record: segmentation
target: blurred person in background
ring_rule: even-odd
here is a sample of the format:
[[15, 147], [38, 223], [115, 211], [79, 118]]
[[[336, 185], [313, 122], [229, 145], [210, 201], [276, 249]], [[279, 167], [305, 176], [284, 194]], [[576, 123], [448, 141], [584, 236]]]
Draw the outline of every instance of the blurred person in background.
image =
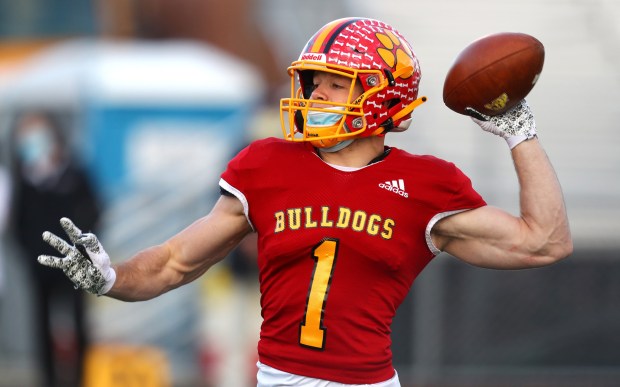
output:
[[444, 251], [473, 266], [496, 269], [524, 269], [550, 265], [570, 255], [573, 247], [561, 187], [537, 136], [533, 114], [525, 100], [506, 113], [493, 117], [479, 116], [474, 121], [484, 130], [506, 139], [520, 185], [520, 214], [516, 216], [486, 203], [473, 187], [468, 177], [453, 164], [432, 156], [415, 155], [385, 144], [386, 133], [407, 131], [413, 110], [426, 100], [418, 95], [420, 65], [409, 43], [396, 29], [380, 21], [362, 18], [345, 18], [330, 22], [313, 35], [289, 70], [292, 97], [280, 101], [284, 139], [267, 138], [255, 141], [230, 161], [220, 180], [221, 195], [211, 212], [162, 244], [145, 249], [129, 259], [114, 265], [94, 234], [82, 231], [67, 217], [59, 220], [70, 242], [46, 231], [42, 237], [63, 256], [40, 255], [40, 264], [61, 269], [75, 285], [91, 293], [128, 301], [147, 300], [195, 280], [229, 254], [249, 233], [257, 233], [259, 279], [263, 322], [258, 345], [257, 386], [319, 386], [368, 385], [378, 387], [401, 386], [391, 360], [391, 322], [416, 277], [433, 258]]
[[33, 290], [35, 342], [41, 378], [45, 387], [60, 386], [67, 387], [80, 385], [84, 357], [88, 344], [85, 316], [85, 299], [83, 293], [74, 291], [73, 285], [58, 273], [42, 269], [35, 259], [42, 249], [50, 247], [39, 241], [42, 231], [58, 228], [58, 217], [69, 214], [82, 222], [88, 230], [96, 230], [101, 211], [99, 200], [91, 184], [90, 177], [74, 156], [68, 141], [68, 132], [61, 124], [59, 117], [49, 111], [24, 111], [17, 115], [11, 132], [14, 155], [13, 185], [15, 190], [12, 219], [12, 225], [16, 240], [24, 255]]

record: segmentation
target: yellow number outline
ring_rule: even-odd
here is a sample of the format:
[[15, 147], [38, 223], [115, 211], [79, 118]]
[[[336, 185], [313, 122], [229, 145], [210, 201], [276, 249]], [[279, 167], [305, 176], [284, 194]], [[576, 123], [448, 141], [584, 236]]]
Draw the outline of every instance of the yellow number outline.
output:
[[325, 345], [325, 338], [327, 330], [323, 323], [325, 308], [338, 252], [339, 239], [325, 238], [312, 249], [312, 258], [315, 262], [309, 288], [304, 316], [300, 325], [299, 344], [302, 346], [317, 349], [324, 349]]

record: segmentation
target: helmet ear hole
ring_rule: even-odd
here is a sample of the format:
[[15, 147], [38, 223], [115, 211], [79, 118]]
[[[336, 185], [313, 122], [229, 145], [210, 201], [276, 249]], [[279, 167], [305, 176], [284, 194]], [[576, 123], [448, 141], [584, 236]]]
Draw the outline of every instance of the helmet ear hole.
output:
[[[388, 100], [387, 100], [383, 102], [383, 109], [388, 111], [401, 102], [401, 100], [396, 98]], [[375, 112], [372, 116], [375, 120], [380, 116], [380, 112], [376, 111]]]
[[401, 100], [397, 98], [396, 98], [388, 101], [386, 101], [387, 107], [387, 109], [390, 109], [400, 103], [401, 103]]

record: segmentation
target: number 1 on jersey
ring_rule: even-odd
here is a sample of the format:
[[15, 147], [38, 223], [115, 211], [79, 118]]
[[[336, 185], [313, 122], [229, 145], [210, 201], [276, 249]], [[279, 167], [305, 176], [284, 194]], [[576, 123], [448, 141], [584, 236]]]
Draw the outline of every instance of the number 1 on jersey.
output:
[[318, 349], [323, 349], [325, 344], [325, 336], [326, 330], [323, 326], [324, 309], [327, 299], [328, 293], [337, 253], [338, 245], [338, 239], [325, 239], [312, 250], [315, 263], [306, 304], [305, 315], [300, 327], [300, 337], [299, 341], [301, 345]]

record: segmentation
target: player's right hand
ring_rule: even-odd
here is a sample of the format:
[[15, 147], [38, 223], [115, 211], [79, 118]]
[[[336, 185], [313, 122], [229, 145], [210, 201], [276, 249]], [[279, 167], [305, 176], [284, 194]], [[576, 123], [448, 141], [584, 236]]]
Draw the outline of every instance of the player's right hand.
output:
[[505, 139], [510, 149], [512, 149], [521, 142], [532, 138], [536, 136], [536, 126], [533, 113], [525, 100], [522, 100], [510, 110], [496, 116], [489, 116], [482, 114], [470, 107], [465, 108], [467, 114], [471, 116], [472, 120], [480, 126], [483, 130], [499, 136]]
[[48, 231], [43, 233], [43, 240], [65, 257], [57, 257], [46, 255], [41, 255], [37, 258], [39, 263], [49, 267], [62, 269], [65, 274], [74, 284], [76, 288], [80, 288], [97, 295], [103, 295], [111, 289], [116, 279], [116, 274], [111, 265], [110, 259], [95, 235], [91, 233], [83, 233], [69, 218], [61, 218], [60, 223], [73, 245], [71, 245], [61, 238]]

